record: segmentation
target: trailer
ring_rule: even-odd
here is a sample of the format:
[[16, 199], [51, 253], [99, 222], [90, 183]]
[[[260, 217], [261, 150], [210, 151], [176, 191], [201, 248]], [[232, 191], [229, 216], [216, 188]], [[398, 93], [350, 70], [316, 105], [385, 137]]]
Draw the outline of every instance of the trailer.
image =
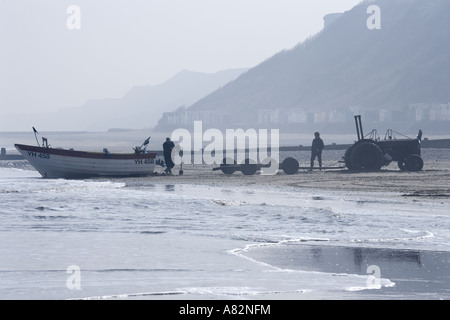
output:
[[[224, 159], [220, 166], [213, 168], [213, 171], [221, 171], [225, 174], [230, 175], [236, 172], [241, 172], [245, 175], [253, 175], [257, 172], [263, 168], [267, 168], [271, 167], [271, 161], [275, 160], [270, 158], [270, 162], [266, 164], [258, 163], [253, 163], [247, 158], [243, 164], [238, 164], [234, 161]], [[341, 170], [346, 168], [344, 166], [340, 166], [314, 167], [301, 167], [297, 159], [292, 157], [288, 157], [283, 160], [281, 164], [279, 164], [278, 169], [289, 175], [296, 174], [300, 170], [310, 170], [308, 171], [317, 170]]]
[[[346, 149], [345, 153], [342, 159], [343, 166], [312, 167], [301, 167], [297, 159], [290, 157], [284, 159], [279, 165], [279, 169], [289, 175], [295, 174], [300, 170], [340, 170], [347, 169], [351, 171], [376, 171], [396, 160], [399, 168], [403, 171], [422, 171], [424, 164], [421, 154], [421, 148], [422, 130], [419, 130], [417, 137], [413, 139], [392, 130], [388, 130], [385, 135], [384, 140], [381, 139], [376, 130], [372, 130], [368, 135], [364, 136], [361, 118], [361, 115], [354, 116], [358, 140], [352, 145]], [[259, 170], [264, 167], [270, 167], [272, 163], [267, 164], [253, 163], [247, 158], [243, 164], [238, 164], [234, 161], [230, 159], [224, 159], [219, 167], [213, 168], [214, 171], [220, 170], [225, 174], [230, 175], [236, 172], [241, 172], [245, 175], [253, 175]], [[396, 137], [401, 135], [401, 139]]]
[[[213, 171], [221, 171], [225, 174], [230, 175], [234, 173], [239, 171], [246, 175], [253, 175], [263, 167], [267, 167], [267, 168], [271, 166], [271, 161], [267, 164], [257, 163], [253, 163], [249, 158], [245, 159], [244, 164], [237, 164], [235, 160], [224, 158], [222, 162], [219, 167], [213, 168]], [[274, 159], [270, 160], [274, 162]]]

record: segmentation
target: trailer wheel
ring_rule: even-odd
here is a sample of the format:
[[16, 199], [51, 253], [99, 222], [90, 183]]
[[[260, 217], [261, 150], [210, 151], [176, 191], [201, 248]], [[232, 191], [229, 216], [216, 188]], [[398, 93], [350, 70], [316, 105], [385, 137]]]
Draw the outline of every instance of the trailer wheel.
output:
[[423, 160], [420, 156], [416, 154], [412, 154], [412, 155], [407, 156], [405, 160], [405, 164], [406, 170], [411, 171], [421, 171], [423, 168], [423, 164], [424, 166]]
[[264, 159], [261, 163], [261, 174], [264, 175], [275, 175], [278, 171], [280, 168], [280, 167], [277, 160], [272, 157], [271, 157]]
[[233, 161], [233, 159], [228, 158], [224, 158], [221, 165], [220, 166], [221, 169], [220, 170], [225, 174], [229, 175], [233, 174], [236, 170], [236, 168], [232, 168], [228, 167], [234, 164], [235, 166], [236, 162], [237, 161]]
[[241, 165], [241, 172], [245, 175], [254, 175], [257, 171], [257, 164], [252, 162], [249, 158], [245, 159], [245, 163]]
[[366, 142], [359, 144], [355, 145], [353, 150], [351, 154], [351, 165], [354, 170], [366, 170], [373, 171], [380, 170], [382, 166], [383, 162], [383, 154], [379, 146], [372, 142]]
[[291, 157], [287, 158], [282, 162], [282, 170], [287, 174], [296, 174], [299, 168], [299, 162], [295, 159]]

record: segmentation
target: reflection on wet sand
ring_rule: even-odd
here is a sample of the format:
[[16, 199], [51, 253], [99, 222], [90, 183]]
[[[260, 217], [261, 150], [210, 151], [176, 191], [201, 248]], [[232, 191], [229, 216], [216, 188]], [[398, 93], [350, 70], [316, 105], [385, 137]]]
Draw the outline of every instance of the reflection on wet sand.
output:
[[[258, 261], [266, 263], [281, 269], [332, 273], [337, 274], [346, 274], [371, 275], [370, 266], [377, 266], [381, 272], [380, 276], [395, 283], [395, 287], [383, 287], [379, 293], [387, 296], [400, 294], [429, 295], [444, 298], [450, 298], [450, 252], [405, 250], [395, 249], [356, 247], [349, 247], [314, 245], [292, 244], [282, 244], [284, 245], [265, 246], [255, 247], [244, 254]], [[373, 292], [366, 292], [372, 295]]]

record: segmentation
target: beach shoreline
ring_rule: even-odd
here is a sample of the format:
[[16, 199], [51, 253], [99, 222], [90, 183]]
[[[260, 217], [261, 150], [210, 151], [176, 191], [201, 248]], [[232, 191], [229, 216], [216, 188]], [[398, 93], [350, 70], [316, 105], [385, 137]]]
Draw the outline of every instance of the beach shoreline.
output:
[[[212, 170], [220, 165], [207, 165], [183, 164], [183, 175], [179, 175], [180, 166], [175, 166], [172, 171], [174, 175], [170, 176], [161, 175], [163, 168], [157, 168], [155, 175], [144, 179], [150, 183], [185, 184], [203, 184], [219, 186], [225, 185], [232, 186], [253, 187], [257, 186], [286, 187], [297, 189], [313, 189], [331, 191], [341, 191], [379, 193], [389, 193], [408, 198], [435, 201], [450, 201], [450, 149], [423, 149], [422, 154], [425, 164], [423, 170], [419, 172], [400, 171], [396, 161], [376, 172], [352, 172], [343, 167], [343, 164], [339, 162], [343, 152], [334, 150], [324, 150], [323, 159], [323, 167], [336, 167], [336, 169], [310, 171], [301, 169], [295, 174], [289, 175], [280, 170], [274, 175], [263, 175], [259, 172], [249, 176], [238, 171], [230, 175], [225, 174], [220, 170], [214, 171]], [[280, 154], [280, 163], [287, 157], [293, 157], [299, 161], [301, 168], [305, 167], [309, 166], [309, 152], [287, 152]], [[130, 183], [135, 178], [129, 178]]]
[[170, 176], [158, 174], [145, 178], [128, 178], [126, 183], [154, 183], [177, 184], [197, 184], [217, 186], [252, 187], [262, 186], [283, 187], [298, 189], [310, 189], [334, 191], [389, 193], [413, 199], [417, 198], [440, 201], [450, 201], [450, 169], [426, 169], [420, 172], [403, 172], [392, 167], [375, 172], [350, 172], [345, 169], [317, 171], [310, 172], [304, 169], [293, 175], [288, 175], [280, 171], [275, 175], [266, 176], [258, 174], [251, 176], [246, 176], [239, 172], [229, 175], [224, 174], [220, 171], [212, 171], [213, 166], [205, 166], [193, 165], [183, 167], [183, 175], [178, 175], [177, 168], [173, 169], [174, 175]]
[[[210, 267], [205, 270], [203, 262], [193, 261], [183, 269], [190, 270], [192, 281], [188, 282], [169, 272], [166, 277], [173, 282], [170, 287], [164, 282], [154, 286], [153, 282], [144, 286], [128, 280], [126, 287], [92, 289], [85, 283], [86, 294], [69, 296], [75, 298], [97, 297], [97, 292], [106, 299], [187, 299], [191, 300], [220, 299], [296, 300], [359, 299], [448, 299], [450, 295], [447, 288], [450, 256], [447, 250], [446, 222], [448, 217], [450, 167], [444, 153], [434, 160], [428, 156], [427, 166], [420, 172], [402, 172], [393, 164], [381, 171], [353, 173], [346, 170], [301, 171], [291, 176], [281, 171], [271, 177], [259, 174], [247, 176], [238, 171], [229, 176], [214, 170], [212, 165], [183, 165], [184, 175], [178, 175], [179, 165], [173, 169], [174, 175], [162, 175], [164, 168], [158, 167], [156, 174], [148, 177], [116, 178], [96, 178], [83, 181], [48, 180], [41, 178], [26, 161], [3, 162], [2, 167], [19, 169], [20, 177], [32, 176], [32, 186], [98, 182], [120, 186], [119, 190], [106, 188], [98, 197], [125, 193], [131, 196], [141, 195], [122, 209], [123, 217], [116, 221], [121, 228], [143, 215], [137, 226], [146, 225], [151, 217], [155, 227], [148, 226], [143, 233], [113, 233], [85, 232], [63, 233], [91, 244], [99, 237], [103, 240], [97, 243], [97, 249], [104, 253], [106, 237], [117, 238], [140, 252], [153, 252], [148, 263], [161, 262], [165, 271], [167, 259], [176, 259], [181, 251], [187, 258], [193, 253]], [[38, 224], [65, 224], [65, 213], [53, 213], [64, 209], [51, 202], [47, 206], [33, 205]], [[96, 216], [102, 229], [109, 224], [96, 206], [92, 211], [81, 210], [74, 204], [76, 214], [68, 213], [71, 220], [87, 216], [89, 224]], [[21, 234], [29, 244], [28, 250], [35, 250], [36, 234], [44, 244], [51, 244], [58, 231]], [[146, 202], [149, 194], [157, 194], [172, 203], [164, 213], [153, 212]], [[368, 287], [369, 267], [375, 265], [381, 269], [381, 288]], [[197, 231], [190, 234], [172, 221], [189, 216]], [[85, 274], [87, 278], [108, 260], [100, 256]], [[140, 271], [141, 256], [123, 253]], [[50, 261], [60, 261], [65, 254], [53, 249], [53, 244], [47, 249], [55, 257]], [[164, 240], [172, 244], [172, 255], [159, 248], [159, 243]], [[105, 214], [111, 218], [122, 211], [109, 208], [108, 204]], [[85, 255], [89, 250], [79, 252], [78, 263], [90, 261]], [[85, 199], [85, 189], [75, 186], [75, 194]], [[104, 269], [121, 269], [121, 260], [113, 260], [112, 266]], [[192, 206], [193, 199], [202, 198], [202, 207]], [[61, 196], [52, 186], [48, 194]], [[230, 263], [230, 268], [220, 269], [224, 262]], [[159, 215], [164, 223], [153, 221]], [[202, 281], [206, 274], [211, 281]], [[63, 297], [69, 294], [60, 288]], [[231, 286], [229, 278], [237, 279]], [[160, 295], [161, 291], [175, 294]], [[149, 278], [154, 276], [150, 267]], [[130, 271], [130, 278], [137, 276]], [[55, 266], [46, 266], [55, 271]], [[263, 213], [254, 213], [261, 209]]]
[[[238, 172], [228, 175], [219, 170], [213, 172], [214, 165], [183, 165], [183, 175], [179, 174], [180, 166], [176, 166], [173, 170], [173, 175], [165, 175], [163, 167], [158, 167], [153, 175], [145, 177], [133, 177], [123, 178], [105, 177], [91, 178], [97, 180], [125, 181], [128, 185], [159, 184], [184, 184], [240, 187], [277, 187], [310, 190], [339, 191], [381, 193], [388, 193], [406, 198], [445, 202], [450, 201], [450, 161], [436, 165], [428, 164], [421, 172], [410, 172], [400, 171], [394, 163], [377, 172], [351, 172], [344, 168], [332, 170], [318, 170], [310, 171], [301, 169], [295, 174], [289, 175], [280, 170], [274, 175], [262, 175], [258, 172], [254, 175], [248, 176]], [[0, 167], [27, 170], [34, 170], [25, 159], [16, 161], [0, 161]]]

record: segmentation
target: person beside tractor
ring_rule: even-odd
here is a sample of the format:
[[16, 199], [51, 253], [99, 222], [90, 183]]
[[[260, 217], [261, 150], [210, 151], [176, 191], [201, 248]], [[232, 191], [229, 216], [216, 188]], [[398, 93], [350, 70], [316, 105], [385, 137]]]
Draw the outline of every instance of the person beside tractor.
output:
[[322, 168], [322, 151], [324, 148], [324, 143], [322, 139], [320, 138], [320, 134], [319, 132], [315, 132], [315, 137], [312, 142], [311, 152], [310, 169], [312, 170], [314, 166], [314, 162], [317, 157], [319, 165], [320, 171]]

